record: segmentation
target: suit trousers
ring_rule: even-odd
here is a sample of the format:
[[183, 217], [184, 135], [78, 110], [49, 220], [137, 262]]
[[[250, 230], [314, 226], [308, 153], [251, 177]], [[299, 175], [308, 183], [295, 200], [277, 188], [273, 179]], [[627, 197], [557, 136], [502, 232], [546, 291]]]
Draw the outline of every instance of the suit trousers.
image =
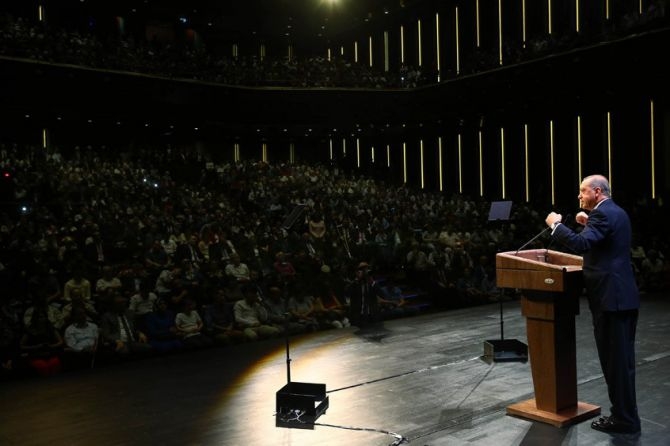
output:
[[638, 310], [627, 310], [625, 311], [611, 311], [597, 312], [593, 314], [594, 333], [600, 362], [606, 383], [611, 406], [611, 415], [616, 421], [628, 426], [640, 429], [640, 421], [636, 401], [635, 374], [635, 352], [634, 348], [638, 315]]

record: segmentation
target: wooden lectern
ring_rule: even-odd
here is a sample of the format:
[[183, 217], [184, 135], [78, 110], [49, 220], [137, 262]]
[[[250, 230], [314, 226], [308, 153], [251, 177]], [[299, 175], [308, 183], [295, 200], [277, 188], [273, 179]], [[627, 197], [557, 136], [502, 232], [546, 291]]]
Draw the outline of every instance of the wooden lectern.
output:
[[579, 314], [579, 300], [582, 290], [582, 257], [561, 252], [543, 249], [505, 252], [496, 254], [496, 280], [498, 288], [513, 288], [521, 290], [521, 308], [526, 320], [528, 345], [535, 398], [508, 406], [507, 413], [551, 424], [560, 427], [579, 422], [600, 414], [600, 407], [577, 401], [577, 392], [575, 315]]

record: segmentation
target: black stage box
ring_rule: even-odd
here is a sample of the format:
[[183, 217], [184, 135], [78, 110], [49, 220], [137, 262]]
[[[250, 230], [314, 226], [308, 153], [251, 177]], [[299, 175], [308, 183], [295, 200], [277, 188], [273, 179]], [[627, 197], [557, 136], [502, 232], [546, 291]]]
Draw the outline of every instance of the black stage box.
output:
[[286, 427], [308, 429], [313, 429], [315, 420], [329, 408], [329, 400], [326, 394], [326, 384], [321, 384], [294, 382], [289, 382], [276, 393], [276, 427]]
[[501, 340], [486, 340], [484, 343], [484, 356], [481, 358], [488, 362], [526, 362], [528, 359], [528, 349], [527, 345], [515, 339], [503, 339]]

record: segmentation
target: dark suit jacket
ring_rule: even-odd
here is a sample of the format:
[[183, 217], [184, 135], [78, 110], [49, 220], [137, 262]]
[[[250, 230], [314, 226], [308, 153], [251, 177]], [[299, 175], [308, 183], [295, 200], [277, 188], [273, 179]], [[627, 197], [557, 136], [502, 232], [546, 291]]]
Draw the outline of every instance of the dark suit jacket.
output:
[[200, 262], [203, 260], [203, 256], [199, 248], [199, 247], [191, 245], [190, 243], [184, 243], [178, 245], [174, 255], [174, 259], [175, 263], [179, 264], [184, 261], [191, 261]]
[[578, 234], [563, 224], [557, 226], [553, 234], [555, 239], [575, 252], [583, 255], [583, 267], [584, 281], [592, 311], [615, 311], [637, 309], [640, 303], [630, 252], [632, 233], [629, 217], [624, 210], [614, 203], [611, 199], [606, 199], [590, 212], [586, 226]]
[[367, 279], [363, 282], [355, 281], [350, 285], [348, 294], [350, 299], [350, 315], [353, 321], [357, 321], [362, 318], [369, 317], [375, 318], [379, 316], [379, 308], [378, 299], [381, 295], [381, 291], [377, 283]]
[[[114, 342], [120, 338], [121, 329], [117, 312], [105, 312], [101, 318], [101, 331], [103, 338], [106, 342]], [[126, 310], [125, 314], [128, 325], [132, 333], [134, 340], [138, 340], [139, 336], [139, 333], [134, 324], [132, 314]]]

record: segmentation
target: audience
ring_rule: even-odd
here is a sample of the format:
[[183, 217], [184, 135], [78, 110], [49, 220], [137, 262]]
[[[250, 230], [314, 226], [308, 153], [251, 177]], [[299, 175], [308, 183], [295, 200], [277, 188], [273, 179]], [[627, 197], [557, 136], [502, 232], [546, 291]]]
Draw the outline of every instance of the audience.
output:
[[[489, 49], [477, 48], [463, 54], [460, 72], [456, 74], [449, 70], [439, 73], [437, 69], [428, 66], [414, 67], [403, 64], [395, 71], [378, 71], [364, 63], [356, 63], [339, 56], [328, 58], [316, 56], [286, 58], [230, 57], [222, 55], [213, 48], [209, 49], [203, 44], [196, 47], [188, 44], [151, 42], [131, 37], [95, 34], [102, 31], [93, 27], [85, 34], [79, 31], [52, 28], [44, 22], [32, 22], [24, 17], [0, 16], [0, 56], [24, 58], [50, 63], [62, 63], [93, 68], [136, 72], [164, 77], [259, 87], [321, 88], [325, 87], [381, 89], [413, 88], [455, 78], [457, 74], [471, 74], [498, 68], [500, 64], [497, 48]], [[628, 15], [606, 23], [599, 30], [587, 29], [579, 33], [569, 31], [538, 36], [524, 43], [506, 38], [502, 43], [504, 65], [510, 65], [654, 29], [667, 25], [664, 0], [655, 0], [650, 3], [642, 13]], [[103, 263], [109, 257], [103, 241], [91, 235], [86, 244], [86, 258], [93, 265]]]
[[[188, 344], [198, 347], [229, 344], [300, 333], [361, 323], [360, 314], [349, 314], [350, 285], [359, 258], [369, 261], [368, 279], [380, 286], [375, 302], [380, 319], [409, 316], [421, 310], [486, 303], [496, 298], [494, 253], [518, 248], [538, 228], [525, 226], [535, 212], [530, 204], [518, 203], [509, 228], [479, 223], [490, 207], [485, 200], [390, 185], [327, 166], [256, 162], [216, 163], [208, 155], [189, 148], [136, 147], [128, 150], [89, 146], [40, 148], [0, 143], [0, 168], [11, 169], [14, 178], [11, 194], [30, 202], [33, 212], [17, 216], [10, 208], [0, 215], [0, 280], [5, 291], [2, 303], [2, 331], [8, 335], [2, 346], [2, 370], [21, 368], [20, 353], [34, 341], [25, 336], [37, 309], [62, 336], [76, 328], [100, 327], [101, 347], [123, 357], [129, 353], [172, 352]], [[633, 202], [631, 213], [637, 235], [633, 256], [643, 290], [656, 291], [667, 288], [668, 246], [664, 239], [649, 239], [648, 234], [664, 234], [657, 226], [665, 219], [663, 207]], [[86, 262], [86, 241], [102, 246], [104, 263]], [[285, 219], [299, 204], [305, 206], [304, 214], [287, 227]], [[143, 181], [149, 174], [161, 181], [160, 197]]]

